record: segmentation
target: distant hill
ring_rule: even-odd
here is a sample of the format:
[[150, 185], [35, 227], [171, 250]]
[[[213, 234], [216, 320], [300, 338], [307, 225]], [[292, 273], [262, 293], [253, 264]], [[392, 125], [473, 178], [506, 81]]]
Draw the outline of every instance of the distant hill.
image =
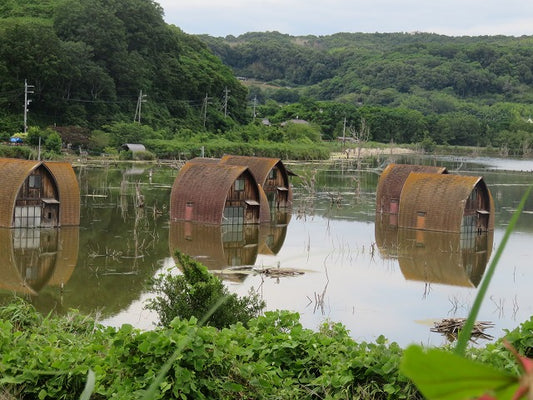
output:
[[357, 99], [364, 103], [387, 104], [396, 101], [402, 94], [432, 92], [441, 92], [460, 99], [475, 99], [486, 103], [498, 101], [513, 102], [531, 102], [533, 98], [533, 36], [521, 37], [491, 36], [469, 37], [454, 37], [425, 33], [340, 33], [328, 36], [293, 36], [272, 32], [259, 33], [248, 33], [238, 37], [230, 36], [223, 38], [201, 36], [215, 54], [239, 76], [277, 83], [281, 86], [299, 88], [302, 95], [308, 95], [323, 100]]

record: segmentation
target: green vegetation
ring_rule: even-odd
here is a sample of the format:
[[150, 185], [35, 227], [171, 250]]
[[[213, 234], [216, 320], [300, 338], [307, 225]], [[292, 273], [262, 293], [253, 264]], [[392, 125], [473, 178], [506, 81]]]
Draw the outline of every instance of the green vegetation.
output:
[[[229, 151], [239, 154], [262, 154], [285, 158], [324, 158], [327, 151], [320, 141], [346, 137], [364, 120], [370, 132], [369, 140], [382, 143], [410, 144], [421, 143], [421, 148], [430, 151], [437, 145], [489, 147], [504, 155], [528, 155], [533, 153], [532, 87], [533, 83], [533, 37], [449, 37], [432, 34], [381, 34], [343, 33], [320, 37], [294, 37], [274, 32], [220, 38], [191, 36], [164, 22], [162, 9], [156, 2], [141, 0], [58, 0], [36, 1], [8, 0], [0, 5], [0, 135], [3, 141], [23, 130], [21, 110], [24, 100], [24, 80], [29, 84], [28, 125], [44, 130], [50, 127], [60, 135], [63, 145], [97, 154], [121, 145], [125, 140], [142, 142], [156, 157], [174, 157], [198, 155], [204, 145], [213, 156]], [[57, 137], [48, 143], [50, 156], [57, 152]], [[187, 145], [190, 140], [196, 143], [195, 149]]]
[[[84, 388], [90, 370], [95, 372], [92, 399], [139, 399], [175, 351], [180, 350], [158, 388], [158, 395], [151, 398], [182, 399], [215, 398], [278, 399], [296, 398], [303, 399], [329, 398], [334, 399], [356, 398], [373, 399], [419, 399], [423, 398], [399, 369], [403, 349], [381, 337], [373, 343], [355, 342], [341, 324], [326, 323], [316, 332], [302, 327], [297, 314], [282, 311], [268, 312], [263, 316], [250, 320], [247, 327], [239, 323], [228, 328], [218, 329], [211, 326], [199, 326], [196, 319], [184, 320], [176, 319], [167, 327], [144, 332], [125, 325], [118, 329], [102, 326], [75, 311], [61, 317], [51, 315], [44, 317], [23, 301], [15, 299], [11, 305], [0, 308], [0, 384], [4, 398], [77, 399]], [[467, 357], [517, 375], [520, 369], [500, 340], [482, 349], [472, 349]], [[523, 354], [531, 354], [533, 346], [533, 318], [508, 334], [507, 339]]]
[[160, 319], [159, 323], [163, 326], [170, 326], [173, 320], [178, 317], [187, 320], [193, 317], [199, 320], [205, 319], [205, 324], [221, 329], [240, 322], [246, 325], [251, 318], [257, 317], [265, 306], [265, 302], [259, 299], [258, 294], [253, 292], [248, 296], [240, 298], [235, 294], [231, 294], [219, 278], [210, 273], [206, 267], [183, 253], [176, 252], [175, 257], [183, 275], [163, 274], [154, 278], [151, 283], [151, 291], [157, 296], [149, 302], [147, 308], [156, 311]]
[[[214, 38], [206, 36], [201, 37], [226, 65], [230, 65], [237, 76], [245, 77], [252, 98], [258, 101], [257, 115], [273, 119], [299, 117], [318, 124], [322, 128], [323, 137], [331, 139], [341, 135], [344, 116], [349, 126], [358, 126], [361, 118], [365, 119], [370, 127], [371, 139], [379, 142], [416, 143], [428, 138], [439, 144], [478, 146], [490, 146], [501, 149], [502, 154], [526, 155], [532, 153], [533, 131], [531, 90], [533, 83], [533, 37], [448, 37], [434, 34], [418, 33], [414, 34], [402, 33], [379, 34], [345, 33], [319, 37], [313, 36], [295, 37], [274, 32], [245, 34], [238, 37]], [[275, 103], [287, 105], [276, 110]]]

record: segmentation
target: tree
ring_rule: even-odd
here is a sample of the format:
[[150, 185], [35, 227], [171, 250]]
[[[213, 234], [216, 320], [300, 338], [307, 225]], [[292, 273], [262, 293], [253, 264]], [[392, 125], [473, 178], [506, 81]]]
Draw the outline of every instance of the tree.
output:
[[61, 138], [57, 132], [51, 132], [45, 140], [44, 146], [46, 150], [58, 154], [61, 154], [62, 142]]
[[352, 126], [349, 127], [350, 134], [355, 141], [357, 149], [356, 157], [357, 161], [357, 169], [360, 170], [361, 168], [361, 150], [363, 146], [370, 138], [370, 129], [366, 122], [366, 121], [363, 117], [360, 122], [359, 128], [357, 129]]

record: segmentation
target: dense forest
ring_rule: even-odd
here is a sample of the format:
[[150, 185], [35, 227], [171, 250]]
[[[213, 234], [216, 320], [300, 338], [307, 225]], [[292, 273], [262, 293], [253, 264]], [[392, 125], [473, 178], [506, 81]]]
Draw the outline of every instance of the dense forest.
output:
[[[357, 119], [363, 117], [370, 125], [373, 139], [380, 141], [417, 142], [425, 138], [436, 143], [460, 145], [491, 145], [528, 153], [533, 137], [533, 37], [484, 36], [480, 37], [451, 37], [426, 33], [339, 33], [334, 35], [295, 37], [275, 32], [267, 32], [217, 38], [201, 36], [217, 56], [250, 86], [250, 97], [263, 104], [273, 100], [281, 104], [298, 103], [298, 107], [293, 107], [292, 116], [321, 121], [317, 111], [324, 113], [324, 102], [336, 105], [337, 125], [322, 133], [331, 138], [338, 135], [342, 112], [357, 126]], [[285, 110], [281, 115], [285, 118], [292, 112]], [[264, 116], [272, 114], [268, 107]]]
[[[178, 128], [201, 129], [225, 129], [232, 124], [245, 122], [246, 90], [235, 78], [231, 71], [198, 38], [184, 33], [178, 28], [164, 23], [162, 7], [150, 0], [4, 0], [0, 5], [0, 131], [21, 132], [25, 89], [25, 80], [29, 86], [28, 125], [78, 126], [93, 129], [117, 121], [131, 121], [142, 112], [142, 122], [156, 129], [166, 128], [172, 131]], [[227, 109], [231, 110], [230, 118], [225, 119], [221, 109], [226, 91], [232, 94], [227, 99]], [[202, 111], [207, 102], [209, 106]]]
[[159, 156], [175, 156], [185, 144], [194, 139], [199, 143], [218, 141], [218, 152], [233, 142], [255, 144], [242, 151], [256, 154], [262, 142], [309, 145], [343, 136], [360, 138], [364, 127], [366, 140], [389, 143], [421, 143], [426, 150], [439, 144], [494, 147], [504, 154], [529, 154], [533, 148], [533, 36], [515, 37], [498, 36], [452, 37], [426, 33], [339, 33], [334, 35], [294, 37], [276, 32], [253, 33], [222, 38], [187, 35], [180, 28], [163, 22], [164, 10], [153, 0], [4, 0], [0, 5], [0, 137], [5, 140], [24, 129], [23, 112], [26, 105], [27, 125], [32, 137], [49, 136], [52, 129], [66, 142], [99, 151], [130, 141], [143, 142]]

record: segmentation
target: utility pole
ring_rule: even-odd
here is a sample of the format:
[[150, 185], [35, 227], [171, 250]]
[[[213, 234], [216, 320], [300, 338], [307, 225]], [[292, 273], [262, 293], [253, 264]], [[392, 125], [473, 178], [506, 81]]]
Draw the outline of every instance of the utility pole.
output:
[[136, 108], [134, 119], [134, 122], [138, 122], [141, 123], [141, 113], [142, 103], [145, 103], [147, 95], [143, 95], [142, 92], [142, 90], [140, 90]]
[[27, 131], [27, 117], [28, 107], [32, 100], [28, 98], [28, 94], [32, 94], [35, 92], [32, 90], [34, 87], [34, 85], [29, 85], [27, 84], [27, 80], [25, 78], [24, 102], [24, 133], [28, 132]]
[[227, 117], [227, 112], [229, 96], [229, 92], [230, 92], [226, 86], [224, 93], [225, 91], [224, 102], [224, 116]]
[[257, 97], [255, 94], [253, 102], [253, 119], [255, 122], [256, 114], [256, 107], [257, 101]]
[[206, 95], [204, 99], [203, 106], [203, 124], [204, 128], [206, 127], [207, 113], [207, 107], [209, 102], [209, 98], [207, 92]]

